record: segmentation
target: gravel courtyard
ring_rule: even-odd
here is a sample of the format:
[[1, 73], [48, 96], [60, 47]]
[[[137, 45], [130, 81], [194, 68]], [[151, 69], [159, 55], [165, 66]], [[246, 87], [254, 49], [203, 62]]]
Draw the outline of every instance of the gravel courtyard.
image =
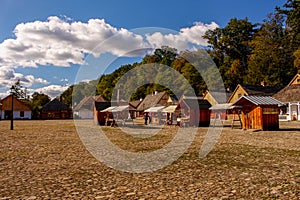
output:
[[[146, 173], [134, 173], [122, 172], [108, 167], [96, 159], [88, 152], [78, 136], [73, 120], [31, 121], [15, 121], [14, 131], [9, 130], [10, 121], [0, 121], [0, 199], [299, 199], [300, 193], [300, 122], [280, 122], [280, 131], [247, 131], [225, 127], [217, 144], [211, 152], [204, 158], [199, 158], [199, 150], [203, 141], [208, 128], [199, 128], [192, 144], [186, 152], [177, 160], [171, 164], [157, 171]], [[178, 127], [166, 127], [158, 134], [152, 137], [144, 138], [135, 138], [121, 132], [119, 128], [105, 127], [104, 129], [107, 136], [111, 141], [122, 149], [134, 152], [144, 152], [151, 151], [161, 148], [173, 138]]]

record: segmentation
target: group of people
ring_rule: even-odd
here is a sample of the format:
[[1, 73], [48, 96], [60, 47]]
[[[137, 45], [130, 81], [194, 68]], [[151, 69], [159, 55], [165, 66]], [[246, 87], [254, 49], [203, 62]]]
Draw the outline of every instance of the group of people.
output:
[[150, 125], [152, 121], [152, 117], [153, 116], [149, 115], [150, 114], [146, 112], [146, 114], [145, 112], [143, 117], [144, 119], [144, 124], [147, 125], [148, 124], [148, 120]]

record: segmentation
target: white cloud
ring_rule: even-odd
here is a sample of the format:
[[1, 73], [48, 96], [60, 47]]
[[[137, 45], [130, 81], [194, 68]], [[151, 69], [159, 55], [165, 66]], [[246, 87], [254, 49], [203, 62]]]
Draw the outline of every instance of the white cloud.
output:
[[182, 50], [187, 49], [190, 42], [197, 45], [208, 45], [202, 37], [207, 30], [218, 27], [217, 23], [205, 24], [197, 22], [191, 27], [181, 29], [178, 34], [163, 34], [158, 32], [146, 35], [146, 42], [142, 35], [136, 34], [127, 29], [114, 27], [107, 23], [102, 19], [90, 19], [87, 23], [70, 21], [63, 20], [55, 16], [51, 16], [45, 21], [37, 21], [19, 24], [14, 28], [15, 39], [7, 39], [0, 44], [0, 64], [15, 67], [22, 66], [37, 67], [37, 65], [50, 65], [66, 67], [72, 64], [83, 64], [84, 54], [93, 54], [97, 56], [103, 53], [109, 52], [117, 56], [126, 55], [130, 51], [137, 50], [149, 47], [159, 47], [163, 45], [167, 45]]
[[[46, 22], [37, 21], [19, 24], [15, 28], [14, 33], [16, 37], [15, 39], [8, 39], [0, 44], [0, 58], [1, 64], [3, 64], [14, 67], [19, 66], [37, 67], [37, 65], [50, 65], [66, 67], [71, 64], [83, 64], [84, 55], [90, 53], [97, 55], [107, 52], [117, 55], [121, 55], [132, 49], [137, 49], [144, 48], [145, 44], [142, 37], [122, 28], [118, 29], [108, 24], [102, 19], [90, 19], [87, 23], [79, 22], [67, 22], [57, 17], [53, 16], [48, 18]], [[111, 38], [110, 41], [106, 39]]]
[[58, 96], [65, 91], [68, 87], [69, 86], [54, 85], [51, 85], [47, 86], [33, 90], [35, 91], [43, 93], [48, 95], [49, 97], [54, 98]]
[[191, 48], [189, 45], [207, 46], [208, 45], [206, 40], [202, 38], [207, 30], [212, 30], [218, 27], [218, 26], [214, 21], [210, 24], [204, 24], [200, 22], [196, 22], [195, 21], [194, 26], [187, 28], [183, 28], [176, 34], [163, 34], [159, 32], [156, 32], [152, 34], [146, 34], [147, 41], [156, 48], [161, 46], [164, 45], [168, 46], [173, 47], [180, 51]]
[[[11, 39], [7, 39], [0, 43], [0, 88], [5, 87], [20, 79], [25, 86], [29, 87], [36, 83], [49, 84], [49, 82], [33, 75], [24, 75], [15, 72], [15, 68], [20, 67], [37, 67], [40, 65], [50, 65], [62, 67], [68, 67], [72, 64], [83, 65], [86, 54], [91, 54], [98, 56], [104, 53], [111, 53], [117, 56], [132, 56], [146, 52], [142, 49], [159, 47], [163, 45], [167, 45], [182, 50], [190, 48], [190, 44], [207, 46], [206, 42], [202, 37], [207, 30], [218, 27], [217, 23], [205, 24], [197, 22], [191, 27], [183, 28], [176, 34], [164, 34], [159, 32], [144, 35], [136, 34], [129, 30], [122, 28], [116, 28], [105, 22], [105, 19], [91, 19], [86, 22], [74, 21], [64, 16], [61, 18], [55, 16], [51, 16], [45, 21], [37, 21], [22, 23], [17, 25], [14, 30], [15, 38]], [[60, 87], [52, 85], [45, 88], [52, 96], [62, 91]]]
[[21, 81], [23, 87], [29, 87], [33, 85], [34, 83], [49, 84], [49, 82], [48, 81], [41, 78], [37, 78], [32, 75], [24, 75], [20, 73], [16, 73], [14, 69], [10, 67], [6, 66], [1, 66], [0, 69], [0, 88], [10, 88], [12, 84], [13, 84], [19, 80]]

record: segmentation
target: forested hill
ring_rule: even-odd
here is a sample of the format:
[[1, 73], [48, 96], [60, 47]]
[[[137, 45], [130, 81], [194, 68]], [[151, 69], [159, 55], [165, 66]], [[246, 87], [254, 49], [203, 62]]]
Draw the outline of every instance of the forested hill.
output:
[[[207, 40], [209, 45], [207, 51], [215, 63], [223, 79], [225, 88], [229, 88], [233, 90], [237, 84], [242, 84], [259, 85], [262, 80], [269, 86], [285, 86], [297, 72], [300, 68], [300, 6], [298, 0], [288, 0], [282, 9], [278, 7], [260, 24], [252, 24], [247, 18], [243, 19], [232, 18], [224, 28], [219, 28], [207, 31], [204, 37]], [[152, 55], [146, 55], [141, 62], [122, 66], [111, 74], [103, 75], [97, 80], [70, 86], [61, 96], [65, 104], [71, 105], [72, 101], [72, 93], [75, 86], [74, 98], [77, 103], [85, 96], [92, 95], [102, 95], [105, 99], [110, 100], [115, 85], [126, 72], [150, 63], [154, 63], [166, 65], [182, 74], [194, 89], [196, 95], [200, 95], [208, 88], [198, 71], [194, 68], [192, 63], [188, 62], [182, 54], [197, 54], [197, 51], [193, 52], [181, 52], [178, 55], [176, 49], [164, 46], [155, 50]], [[148, 84], [138, 88], [130, 95], [131, 99], [139, 99], [156, 90], [160, 91], [164, 90], [172, 93], [169, 89], [157, 84]], [[181, 90], [180, 83], [176, 83]], [[134, 77], [130, 81], [135, 81]]]

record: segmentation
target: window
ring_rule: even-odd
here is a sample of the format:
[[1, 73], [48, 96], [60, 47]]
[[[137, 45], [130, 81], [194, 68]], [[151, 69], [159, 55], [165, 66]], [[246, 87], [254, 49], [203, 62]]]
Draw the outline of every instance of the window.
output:
[[24, 117], [24, 111], [20, 111], [20, 117]]

